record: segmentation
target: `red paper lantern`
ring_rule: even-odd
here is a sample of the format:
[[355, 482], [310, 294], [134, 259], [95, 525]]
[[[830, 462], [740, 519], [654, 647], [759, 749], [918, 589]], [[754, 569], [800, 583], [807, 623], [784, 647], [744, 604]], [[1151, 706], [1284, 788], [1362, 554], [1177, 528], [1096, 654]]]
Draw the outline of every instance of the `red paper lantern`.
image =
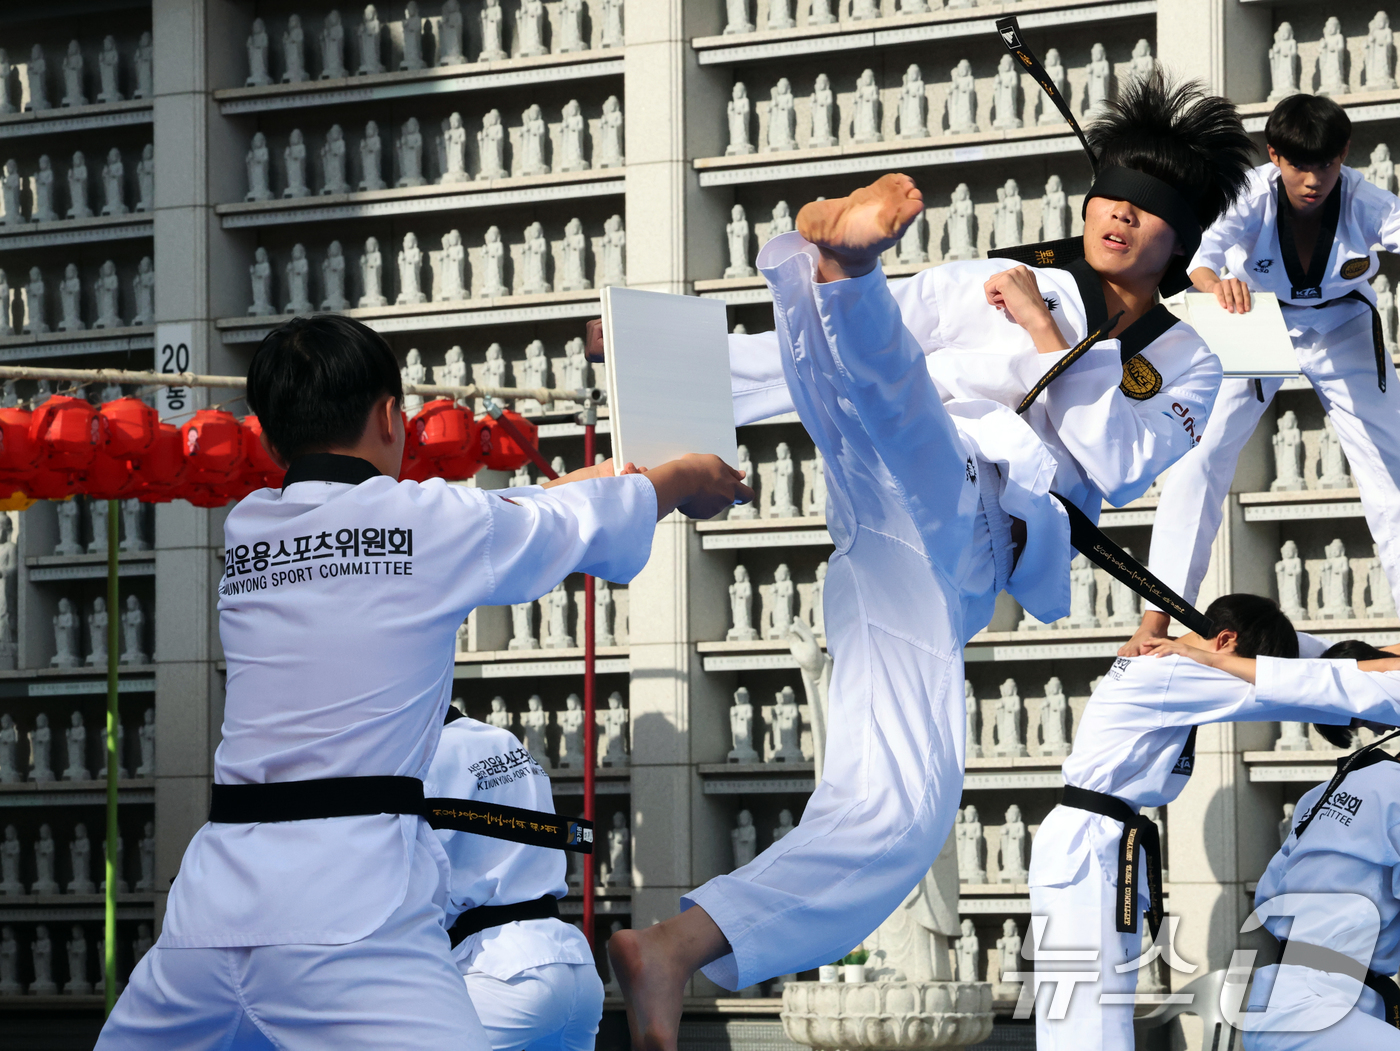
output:
[[31, 412], [17, 408], [0, 409], [0, 477], [7, 482], [21, 478], [34, 469], [39, 457], [39, 448], [30, 440]]
[[181, 431], [170, 424], [159, 423], [150, 448], [146, 452], [132, 460], [137, 486], [136, 495], [145, 502], [167, 502], [173, 499], [186, 474], [186, 462], [183, 453], [183, 440]]
[[98, 412], [105, 426], [106, 452], [113, 457], [137, 456], [147, 451], [155, 440], [159, 424], [159, 418], [155, 410], [138, 398], [125, 397], [102, 405]]
[[[484, 466], [492, 470], [515, 471], [531, 460], [529, 455], [519, 442], [507, 432], [498, 419], [486, 418], [479, 432], [479, 446]], [[536, 425], [513, 411], [504, 409], [502, 416], [511, 422], [527, 442], [536, 447], [538, 430]]]
[[255, 415], [249, 414], [242, 421], [244, 455], [248, 465], [241, 476], [241, 482], [249, 488], [234, 498], [239, 499], [248, 493], [263, 487], [282, 488], [285, 470], [276, 464], [261, 440], [262, 430], [260, 422]]
[[227, 481], [240, 474], [244, 467], [242, 431], [238, 420], [226, 411], [205, 409], [199, 411], [180, 429], [185, 457], [188, 463], [187, 480], [192, 484], [209, 485]]
[[101, 427], [96, 410], [85, 400], [63, 396], [53, 396], [32, 413], [29, 440], [40, 448], [40, 466], [53, 470], [79, 470], [86, 467], [92, 462], [102, 436]]
[[479, 426], [470, 414], [448, 399], [439, 399], [429, 403], [410, 421], [408, 429], [412, 434], [413, 457], [405, 456], [412, 474], [400, 476], [422, 481], [429, 477], [441, 477], [456, 480], [472, 477], [482, 466], [478, 436]]
[[91, 463], [76, 481], [77, 488], [90, 497], [97, 499], [124, 499], [135, 494], [140, 484], [135, 481], [129, 460], [125, 457], [115, 457], [100, 450]]

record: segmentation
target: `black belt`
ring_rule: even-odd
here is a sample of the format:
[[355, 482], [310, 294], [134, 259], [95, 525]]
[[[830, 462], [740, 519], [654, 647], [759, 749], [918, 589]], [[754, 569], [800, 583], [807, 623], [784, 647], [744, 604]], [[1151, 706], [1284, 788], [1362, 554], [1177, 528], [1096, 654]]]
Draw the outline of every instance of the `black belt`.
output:
[[557, 899], [550, 894], [537, 899], [500, 906], [480, 906], [460, 914], [448, 931], [451, 943], [454, 948], [463, 940], [483, 930], [517, 921], [541, 919], [556, 919], [560, 917]]
[[1359, 302], [1365, 305], [1370, 312], [1374, 354], [1377, 371], [1378, 386], [1381, 392], [1385, 392], [1387, 388], [1387, 379], [1391, 366], [1385, 349], [1382, 323], [1377, 307], [1358, 288], [1351, 291], [1344, 296], [1316, 304], [1307, 304], [1289, 303], [1288, 305], [1319, 309], [1347, 302]]
[[1150, 904], [1146, 912], [1150, 932], [1155, 941], [1164, 916], [1159, 833], [1154, 822], [1120, 799], [1108, 794], [1066, 785], [1063, 790], [1062, 805], [1094, 813], [1124, 824], [1118, 851], [1118, 875], [1117, 884], [1119, 895], [1116, 911], [1116, 930], [1121, 933], [1138, 933], [1137, 894], [1140, 882], [1136, 851], [1140, 845], [1147, 857], [1146, 879]]
[[424, 797], [422, 780], [401, 776], [361, 776], [259, 784], [211, 785], [210, 823], [267, 823], [377, 814], [410, 814], [422, 817], [434, 828], [467, 832], [524, 844], [588, 854], [593, 850], [593, 823], [584, 819], [571, 819], [552, 814], [474, 800]]
[[1284, 962], [1283, 955], [1290, 944], [1294, 947], [1286, 963], [1318, 970], [1344, 974], [1359, 981], [1378, 994], [1384, 1004], [1385, 1022], [1400, 1030], [1400, 988], [1390, 976], [1369, 969], [1347, 955], [1326, 947], [1294, 940], [1280, 939], [1280, 962]]

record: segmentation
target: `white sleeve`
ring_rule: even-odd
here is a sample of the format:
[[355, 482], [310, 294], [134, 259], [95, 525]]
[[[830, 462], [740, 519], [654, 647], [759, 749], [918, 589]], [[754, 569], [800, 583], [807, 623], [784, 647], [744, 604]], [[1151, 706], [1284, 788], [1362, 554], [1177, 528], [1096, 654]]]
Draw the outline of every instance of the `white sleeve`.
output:
[[1394, 194], [1383, 191], [1375, 196], [1384, 198], [1378, 202], [1377, 227], [1374, 243], [1379, 243], [1387, 252], [1400, 253], [1400, 198]]
[[1057, 379], [1044, 393], [1047, 415], [1061, 441], [1108, 502], [1118, 507], [1142, 495], [1158, 476], [1195, 446], [1203, 432], [1223, 376], [1220, 361], [1188, 327], [1179, 324], [1148, 348], [1146, 356], [1160, 370], [1164, 365], [1158, 347], [1175, 356], [1189, 358], [1186, 367], [1164, 384], [1159, 393], [1143, 401], [1128, 398], [1120, 389], [1123, 367], [1114, 341], [1114, 352], [1095, 355], [1096, 363], [1087, 367], [1085, 359]]
[[[571, 573], [582, 572], [620, 583], [630, 581], [648, 561], [656, 519], [656, 491], [643, 474], [613, 478], [591, 479], [505, 498], [494, 492], [459, 491], [487, 501], [490, 534], [485, 547], [485, 566], [468, 560], [444, 573], [444, 581], [476, 577], [473, 587], [481, 605], [509, 605], [539, 598]], [[478, 577], [483, 571], [492, 575], [483, 585]], [[463, 545], [464, 551], [479, 552], [474, 545]]]
[[[731, 334], [728, 339], [735, 420], [736, 426], [743, 426], [796, 410], [788, 389], [783, 369], [778, 334], [772, 331], [758, 334]], [[926, 353], [931, 350], [939, 322], [930, 268], [910, 278], [888, 282], [890, 291], [898, 305], [905, 324]]]
[[[1253, 198], [1243, 198], [1234, 204], [1202, 234], [1201, 243], [1188, 265], [1188, 274], [1200, 267], [1207, 267], [1219, 277], [1226, 268], [1226, 252], [1231, 247], [1245, 242], [1247, 232], [1261, 213], [1250, 205]], [[1244, 193], [1250, 193], [1250, 187]]]
[[1282, 706], [1312, 707], [1331, 714], [1334, 722], [1344, 722], [1352, 718], [1361, 718], [1389, 725], [1400, 725], [1400, 672], [1362, 672], [1354, 660], [1288, 659], [1261, 657], [1256, 659], [1256, 691], [1260, 700]]
[[728, 337], [735, 422], [736, 426], [743, 426], [795, 410], [783, 370], [778, 336], [775, 331], [758, 334], [732, 334]]

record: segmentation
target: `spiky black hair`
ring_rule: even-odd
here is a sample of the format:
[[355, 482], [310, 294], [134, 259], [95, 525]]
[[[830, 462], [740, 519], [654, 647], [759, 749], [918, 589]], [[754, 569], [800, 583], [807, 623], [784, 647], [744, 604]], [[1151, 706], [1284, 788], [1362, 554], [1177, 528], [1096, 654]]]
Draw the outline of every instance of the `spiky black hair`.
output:
[[1223, 98], [1206, 94], [1197, 82], [1173, 82], [1158, 69], [1149, 76], [1127, 80], [1104, 114], [1086, 130], [1087, 139], [1099, 158], [1099, 167], [1117, 166], [1143, 172], [1174, 186], [1192, 207], [1203, 229], [1212, 224], [1235, 200], [1245, 186], [1254, 148], [1234, 104]]
[[[1321, 655], [1323, 659], [1360, 661], [1386, 659], [1395, 656], [1362, 640], [1351, 639], [1339, 642], [1330, 647]], [[1321, 736], [1336, 747], [1347, 751], [1353, 746], [1355, 739], [1354, 730], [1348, 725], [1313, 723], [1314, 727]]]

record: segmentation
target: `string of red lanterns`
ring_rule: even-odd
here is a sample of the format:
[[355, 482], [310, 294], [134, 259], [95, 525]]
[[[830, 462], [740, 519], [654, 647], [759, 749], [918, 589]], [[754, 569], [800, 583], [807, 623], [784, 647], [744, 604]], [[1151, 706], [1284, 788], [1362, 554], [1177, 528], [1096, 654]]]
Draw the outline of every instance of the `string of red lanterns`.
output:
[[[185, 500], [198, 507], [221, 507], [263, 487], [281, 487], [283, 476], [262, 445], [260, 424], [253, 414], [240, 419], [221, 409], [201, 409], [180, 427], [161, 422], [155, 410], [137, 397], [124, 397], [96, 407], [81, 398], [55, 394], [34, 409], [0, 408], [0, 493], [27, 501], [83, 495], [98, 499], [135, 499], [151, 503]], [[449, 398], [429, 402], [411, 419], [405, 418], [407, 441], [400, 478], [422, 481], [437, 477], [455, 481], [468, 479], [482, 469], [515, 471], [529, 460], [538, 461], [537, 426], [511, 410], [478, 419]]]

